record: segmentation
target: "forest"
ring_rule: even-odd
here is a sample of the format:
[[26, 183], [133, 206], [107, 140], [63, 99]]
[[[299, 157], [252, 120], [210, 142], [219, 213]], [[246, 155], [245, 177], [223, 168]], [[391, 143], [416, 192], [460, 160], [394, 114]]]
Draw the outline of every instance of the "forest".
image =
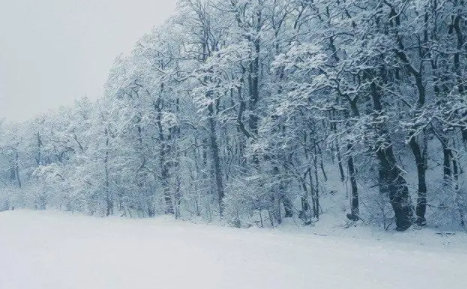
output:
[[385, 229], [404, 231], [411, 227], [433, 226], [460, 230], [466, 228], [467, 200], [466, 168], [467, 164], [467, 5], [463, 0], [180, 0], [175, 13], [165, 23], [142, 36], [130, 54], [118, 56], [110, 70], [104, 93], [98, 100], [80, 99], [73, 105], [20, 122], [0, 121], [0, 211], [24, 208], [41, 210], [54, 209], [103, 216], [138, 218], [172, 215], [176, 218], [223, 222], [233, 227], [276, 227], [289, 218], [295, 218], [303, 225], [312, 225], [326, 217], [336, 217], [351, 225], [365, 224]]

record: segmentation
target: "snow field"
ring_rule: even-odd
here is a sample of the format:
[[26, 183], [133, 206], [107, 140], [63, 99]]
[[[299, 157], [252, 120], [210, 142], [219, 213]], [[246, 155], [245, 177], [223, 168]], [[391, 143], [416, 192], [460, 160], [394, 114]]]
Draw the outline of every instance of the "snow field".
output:
[[252, 229], [244, 230], [186, 223], [163, 218], [152, 220], [131, 220], [115, 218], [102, 219], [51, 212], [16, 211], [0, 213], [0, 289], [71, 289], [188, 288], [217, 289], [230, 288], [247, 289], [251, 288], [284, 289], [318, 288], [322, 289], [353, 288], [363, 289], [404, 288], [419, 289], [436, 288], [467, 289], [467, 246], [425, 246], [404, 242], [395, 242], [389, 236], [388, 240], [362, 239], [339, 236], [321, 236], [291, 232]]

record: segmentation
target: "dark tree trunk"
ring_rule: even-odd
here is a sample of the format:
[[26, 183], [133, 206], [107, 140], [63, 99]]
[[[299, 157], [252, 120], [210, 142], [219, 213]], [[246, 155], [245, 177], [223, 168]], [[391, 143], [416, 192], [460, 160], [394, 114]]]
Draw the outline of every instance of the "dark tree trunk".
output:
[[[360, 219], [359, 212], [359, 196], [357, 183], [356, 176], [356, 172], [354, 160], [352, 153], [353, 145], [350, 141], [347, 145], [348, 155], [347, 165], [348, 165], [349, 176], [351, 184], [351, 213], [347, 215], [348, 220], [357, 221]], [[351, 112], [353, 117], [359, 117], [360, 115], [357, 104], [357, 99], [353, 99], [355, 100], [350, 101]]]
[[[352, 156], [349, 156], [348, 161], [348, 167], [351, 185], [352, 192], [351, 199], [351, 214], [347, 216], [350, 220], [354, 221], [358, 221], [360, 219], [359, 214], [359, 197], [357, 183], [355, 175], [356, 173], [354, 164], [354, 160]], [[348, 151], [350, 152], [352, 149], [352, 145], [348, 143]]]
[[[391, 141], [384, 123], [377, 124], [377, 134], [379, 138], [375, 145], [376, 154], [380, 164], [379, 175], [380, 189], [382, 193], [388, 193], [391, 205], [395, 214], [396, 226], [397, 226], [396, 230], [401, 231], [407, 230], [412, 225], [412, 208], [407, 183], [402, 174], [402, 172], [398, 166], [394, 153]], [[375, 119], [381, 116], [383, 109], [380, 92], [379, 92], [376, 83], [373, 81], [370, 86], [373, 103], [373, 107], [375, 111]], [[377, 119], [375, 123], [380, 123]]]
[[413, 154], [415, 158], [417, 170], [418, 180], [418, 193], [416, 211], [417, 220], [417, 224], [421, 226], [426, 226], [426, 218], [425, 218], [427, 203], [427, 196], [426, 173], [426, 154], [420, 147], [414, 136], [409, 143]]
[[[314, 151], [314, 155], [315, 154], [313, 159], [314, 167], [314, 173], [316, 186], [314, 190], [312, 190], [313, 207], [314, 217], [318, 220], [319, 220], [320, 212], [320, 200], [319, 185], [318, 166], [317, 145], [315, 140], [314, 147], [315, 147]], [[311, 178], [310, 176], [310, 180], [311, 182]]]
[[166, 214], [173, 215], [174, 213], [174, 209], [171, 191], [169, 185], [169, 166], [165, 156], [165, 146], [164, 144], [162, 150], [161, 148], [160, 160], [162, 168], [161, 173], [161, 181], [163, 187], [165, 206], [166, 204], [165, 213]]
[[209, 112], [209, 131], [210, 145], [212, 157], [212, 164], [215, 178], [218, 201], [220, 216], [223, 217], [223, 206], [224, 192], [223, 181], [220, 162], [219, 149], [216, 132], [216, 126], [214, 118], [214, 109], [213, 104], [210, 104], [208, 108]]
[[284, 206], [284, 210], [285, 212], [284, 216], [285, 218], [289, 218], [293, 217], [294, 213], [293, 212], [293, 206], [292, 202], [287, 196], [283, 195], [281, 199], [282, 202]]
[[[284, 207], [284, 218], [290, 218], [294, 216], [294, 207], [293, 203], [289, 197], [287, 192], [289, 187], [289, 183], [285, 180], [281, 180], [280, 185], [280, 203], [281, 201]], [[284, 164], [284, 167], [288, 166]]]
[[337, 139], [336, 141], [336, 145], [335, 143], [336, 149], [337, 158], [338, 162], [338, 166], [340, 177], [341, 182], [344, 182], [345, 180], [345, 176], [343, 167], [342, 162], [342, 157], [340, 152], [339, 143]]
[[248, 77], [250, 97], [249, 103], [250, 109], [250, 116], [249, 123], [250, 131], [255, 135], [257, 135], [258, 131], [259, 115], [258, 117], [257, 106], [260, 97], [259, 86], [260, 60], [261, 45], [260, 34], [261, 29], [262, 15], [260, 11], [258, 11], [256, 21], [256, 31], [258, 34], [253, 41], [252, 39], [254, 47], [254, 52], [253, 59], [249, 65], [249, 77]]
[[113, 214], [113, 201], [110, 189], [109, 170], [109, 142], [110, 142], [108, 134], [109, 134], [108, 130], [106, 128], [105, 132], [106, 138], [106, 149], [104, 162], [105, 176], [105, 191], [106, 211], [106, 216], [109, 216]]
[[464, 205], [465, 205], [460, 191], [458, 182], [459, 180], [459, 172], [460, 174], [459, 164], [456, 157], [453, 157], [452, 159], [453, 166], [454, 188], [456, 195], [456, 201], [458, 208], [460, 220], [460, 225], [465, 228], [465, 216], [464, 209], [465, 211]]
[[[171, 191], [169, 186], [170, 170], [169, 164], [167, 158], [170, 153], [170, 146], [164, 134], [164, 130], [162, 126], [162, 108], [163, 104], [160, 98], [154, 103], [154, 108], [157, 114], [156, 118], [156, 122], [158, 130], [159, 137], [159, 141], [161, 144], [159, 155], [160, 156], [161, 180], [162, 187], [164, 196], [165, 206], [165, 214], [174, 215], [174, 208]], [[160, 89], [161, 93], [164, 92], [165, 87], [164, 84], [161, 84]]]
[[382, 193], [387, 192], [393, 209], [395, 214], [396, 226], [397, 226], [396, 230], [401, 231], [407, 230], [411, 225], [412, 210], [408, 188], [406, 181], [403, 177], [401, 171], [397, 166], [392, 147], [380, 148], [377, 151], [377, 156], [380, 162], [380, 185], [382, 188]]
[[452, 177], [451, 160], [452, 153], [445, 140], [442, 142], [443, 152], [443, 177], [445, 185], [449, 185], [451, 182]]
[[42, 147], [43, 145], [41, 136], [39, 132], [37, 134], [37, 147], [38, 149], [36, 158], [36, 162], [38, 166], [42, 165]]
[[22, 188], [22, 184], [19, 171], [19, 155], [17, 151], [15, 153], [15, 172], [17, 184], [20, 189]]

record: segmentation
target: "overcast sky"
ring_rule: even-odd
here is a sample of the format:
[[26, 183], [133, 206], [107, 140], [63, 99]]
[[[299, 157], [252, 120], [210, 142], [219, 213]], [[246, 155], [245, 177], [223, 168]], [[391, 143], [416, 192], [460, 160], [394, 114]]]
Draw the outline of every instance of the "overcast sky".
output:
[[103, 88], [110, 67], [118, 54], [131, 51], [134, 44], [142, 35], [168, 18], [174, 12], [176, 0], [0, 0], [0, 118], [12, 120], [24, 120], [62, 105], [69, 105], [77, 98], [84, 96], [94, 99], [102, 96]]

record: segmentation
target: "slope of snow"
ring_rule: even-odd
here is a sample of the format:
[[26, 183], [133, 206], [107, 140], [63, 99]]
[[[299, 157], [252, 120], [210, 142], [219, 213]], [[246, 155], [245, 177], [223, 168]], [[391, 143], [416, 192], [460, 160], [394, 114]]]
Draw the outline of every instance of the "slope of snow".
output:
[[[102, 219], [51, 212], [16, 211], [0, 213], [0, 289], [72, 289], [187, 288], [220, 289], [227, 288], [250, 289], [338, 288], [380, 289], [385, 288], [432, 288], [467, 289], [467, 244], [464, 237], [456, 237], [460, 244], [454, 247], [439, 240], [439, 246], [425, 246], [412, 242], [396, 242], [396, 236], [387, 239], [355, 238], [351, 236], [318, 235], [266, 230], [242, 230], [178, 222], [168, 219], [144, 220]], [[402, 236], [410, 239], [410, 233]]]

